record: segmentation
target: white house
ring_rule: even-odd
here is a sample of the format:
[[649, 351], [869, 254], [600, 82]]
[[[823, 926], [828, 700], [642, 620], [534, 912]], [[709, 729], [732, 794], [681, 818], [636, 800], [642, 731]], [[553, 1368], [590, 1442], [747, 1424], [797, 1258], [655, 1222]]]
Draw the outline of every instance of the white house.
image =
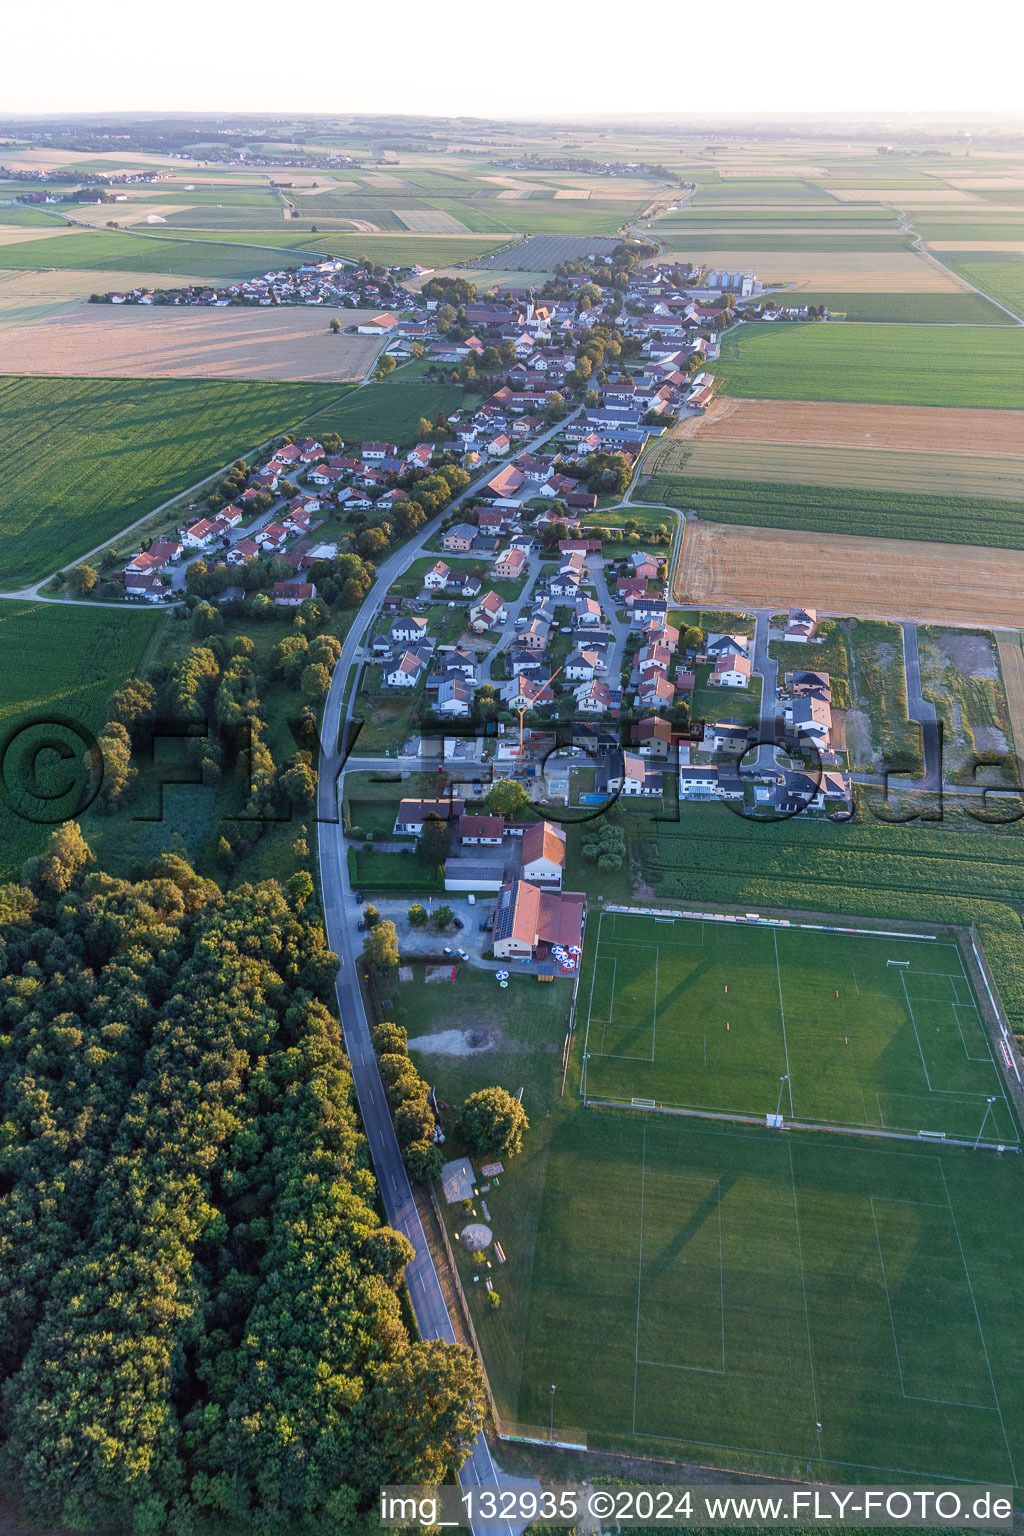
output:
[[423, 583], [428, 590], [435, 591], [442, 591], [446, 587], [450, 574], [450, 567], [443, 561], [439, 560], [424, 576]]
[[394, 688], [410, 688], [415, 686], [421, 676], [425, 663], [414, 653], [406, 651], [392, 668], [385, 673], [384, 679], [388, 686]]
[[714, 765], [696, 765], [694, 766], [681, 766], [679, 770], [679, 798], [701, 800], [716, 798], [718, 790], [718, 767]]
[[717, 656], [714, 668], [708, 680], [712, 685], [736, 688], [746, 688], [749, 684], [751, 672], [751, 662], [748, 656], [726, 652]]
[[522, 878], [531, 882], [548, 887], [561, 886], [566, 856], [566, 834], [562, 827], [545, 820], [533, 824], [525, 830], [522, 840]]

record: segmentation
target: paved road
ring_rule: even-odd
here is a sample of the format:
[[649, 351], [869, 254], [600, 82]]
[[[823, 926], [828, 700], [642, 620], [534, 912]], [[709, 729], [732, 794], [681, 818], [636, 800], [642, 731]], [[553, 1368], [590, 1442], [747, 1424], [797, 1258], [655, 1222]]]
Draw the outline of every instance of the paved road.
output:
[[920, 667], [918, 649], [917, 624], [907, 621], [901, 621], [905, 670], [908, 717], [918, 722], [921, 729], [924, 763], [924, 773], [921, 779], [915, 781], [915, 787], [922, 790], [939, 790], [942, 782], [941, 732], [935, 705], [924, 699], [921, 690]]
[[[398, 1147], [369, 1036], [369, 1026], [357, 977], [358, 917], [349, 882], [347, 856], [340, 815], [341, 758], [337, 745], [343, 718], [350, 719], [357, 689], [354, 682], [346, 710], [346, 689], [358, 652], [384, 597], [397, 576], [418, 557], [443, 520], [470, 494], [480, 489], [495, 471], [492, 466], [421, 530], [416, 539], [389, 555], [378, 568], [376, 579], [344, 641], [324, 707], [317, 804], [321, 888], [328, 942], [340, 960], [336, 986], [339, 1012], [364, 1127], [389, 1223], [407, 1236], [415, 1252], [405, 1276], [421, 1335], [454, 1343], [454, 1332]], [[481, 1434], [473, 1443], [459, 1478], [463, 1485], [510, 1481], [494, 1465], [485, 1437]], [[505, 1523], [491, 1528], [476, 1526], [477, 1536], [515, 1536], [519, 1528]], [[528, 445], [534, 451], [565, 425], [555, 425]], [[403, 766], [403, 759], [367, 759], [386, 770]]]
[[755, 627], [752, 651], [752, 673], [761, 677], [762, 685], [757, 768], [767, 772], [777, 771], [775, 753], [775, 725], [777, 708], [778, 662], [769, 654], [770, 609], [758, 609], [754, 611]]

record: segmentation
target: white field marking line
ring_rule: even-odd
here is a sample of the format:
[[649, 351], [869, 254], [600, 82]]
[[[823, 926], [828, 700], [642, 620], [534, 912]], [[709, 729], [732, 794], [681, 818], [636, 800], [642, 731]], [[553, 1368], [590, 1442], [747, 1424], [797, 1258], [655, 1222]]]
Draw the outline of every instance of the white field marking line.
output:
[[[710, 1124], [703, 1123], [698, 1127], [694, 1127], [694, 1134], [746, 1141], [760, 1140], [779, 1149], [779, 1140], [777, 1130], [767, 1133], [759, 1132], [753, 1124], [741, 1132], [732, 1132], [718, 1129]], [[921, 1151], [913, 1152], [904, 1152], [887, 1145], [883, 1154], [888, 1158], [919, 1159], [925, 1155]], [[870, 1143], [850, 1149], [857, 1152], [868, 1151], [873, 1152], [880, 1150]], [[623, 1106], [617, 1102], [612, 1108], [617, 1110]], [[881, 1467], [875, 1470], [894, 1470]]]
[[[635, 1433], [634, 1438], [669, 1444], [675, 1444], [764, 1456], [776, 1457], [782, 1460], [805, 1460], [805, 1453], [766, 1450], [762, 1447], [753, 1447], [669, 1436]], [[898, 1476], [935, 1480], [936, 1475], [933, 1471], [926, 1473], [913, 1469], [859, 1463], [832, 1457], [822, 1457], [822, 1464], [836, 1467], [849, 1467], [859, 1470], [894, 1474]], [[976, 1477], [944, 1472], [940, 1475], [943, 1482], [954, 1482], [972, 1486], [977, 1482]]]
[[787, 1070], [787, 1084], [791, 1117], [795, 1115], [793, 1096], [792, 1078], [790, 1068], [783, 1001], [777, 938], [777, 931], [773, 930], [773, 939], [776, 962], [780, 1012], [785, 1058]]
[[961, 1004], [955, 1001], [951, 1004], [954, 1014], [954, 1021], [957, 1026], [963, 1046], [966, 1059], [973, 1062], [989, 1062], [991, 1059], [989, 1055], [975, 1056], [971, 1054], [957, 1013], [960, 1008], [971, 1009], [975, 1020], [980, 1025], [980, 1018], [973, 1002]]
[[[908, 1401], [918, 1401], [940, 1406], [953, 1406], [987, 1412], [996, 1412], [995, 1404], [986, 1405], [960, 1400], [938, 1399], [920, 1394], [907, 1393], [895, 1327], [891, 1296], [889, 1290], [875, 1208], [875, 1196], [869, 1196], [880, 1266], [890, 1320], [902, 1396]], [[946, 1209], [941, 1203], [906, 1200], [890, 1200], [886, 1197], [877, 1197], [886, 1203]]]
[[617, 978], [617, 958], [612, 956], [612, 975], [611, 992], [609, 1002], [608, 1019], [602, 1023], [601, 1050], [599, 1054], [606, 1055], [605, 1048], [607, 1028], [611, 1026], [613, 1019], [615, 990]]
[[853, 976], [856, 991], [857, 995], [861, 995], [859, 985], [857, 981], [855, 969], [851, 964], [851, 972]]
[[638, 1379], [638, 1363], [641, 1299], [641, 1289], [643, 1258], [643, 1234], [646, 1158], [646, 1122], [643, 1129], [642, 1146], [641, 1195], [640, 1210], [638, 1268], [636, 1323], [634, 1359], [634, 1385], [632, 1433], [636, 1434], [636, 1418]]
[[[725, 1356], [724, 1279], [724, 1260], [721, 1209], [721, 1179], [710, 1179], [716, 1190], [716, 1212], [718, 1223], [719, 1247], [721, 1336], [722, 1360], [722, 1369], [673, 1364], [668, 1362], [641, 1359], [636, 1363], [661, 1368], [691, 1371], [707, 1374], [727, 1375]], [[709, 1176], [697, 1176], [679, 1173], [672, 1169], [660, 1171], [657, 1177], [692, 1183], [705, 1184], [709, 1181]]]
[[881, 1129], [887, 1129], [887, 1127], [880, 1100], [880, 1090], [876, 1090], [875, 1095]]
[[[591, 990], [588, 1004], [587, 1019], [583, 1050], [584, 1059], [588, 1054], [590, 1028], [592, 1019], [593, 999], [600, 953], [600, 922], [599, 920], [597, 947], [594, 957]], [[579, 1088], [581, 1095], [586, 1072], [586, 1059], [582, 1064]], [[601, 918], [602, 922], [604, 915], [602, 912]]]
[[802, 1245], [799, 1221], [797, 1195], [795, 1184], [795, 1172], [793, 1163], [792, 1142], [787, 1142], [797, 1245], [797, 1252], [800, 1271], [807, 1339], [812, 1396], [815, 1422], [819, 1422], [819, 1410], [817, 1398], [810, 1324], [806, 1288], [806, 1278], [802, 1258]]
[[652, 1037], [650, 1061], [653, 1069], [655, 1063], [656, 1047], [657, 1012], [658, 984], [659, 958], [659, 948], [655, 946], [655, 971], [652, 1004]]
[[932, 1092], [932, 1087], [921, 1043], [911, 1002], [907, 991], [904, 973], [900, 971], [900, 976], [907, 1008], [910, 1014], [911, 1020], [928, 1089]]
[[937, 1157], [936, 1160], [950, 1212], [951, 1219], [971, 1297], [977, 1325], [981, 1339], [996, 1409], [998, 1414], [1008, 1458], [1013, 1484], [1017, 1487], [1017, 1477], [1015, 1468], [997, 1391], [974, 1289], [964, 1251], [941, 1160]]
[[963, 958], [957, 949], [957, 956], [961, 974], [973, 1003], [979, 1028], [993, 1072], [999, 1087], [1003, 1102], [1009, 1116], [1009, 1122], [1013, 1130], [1013, 1142], [1019, 1143], [1016, 1118], [1007, 1095], [1005, 1078], [993, 1052], [992, 1044], [978, 1008], [975, 993], [963, 962]]
[[887, 1283], [884, 1261], [875, 1213], [874, 1197], [870, 1196], [870, 1205], [876, 1239], [876, 1246], [890, 1320], [891, 1331], [902, 1397], [907, 1398], [901, 1360], [897, 1339], [890, 1295]]

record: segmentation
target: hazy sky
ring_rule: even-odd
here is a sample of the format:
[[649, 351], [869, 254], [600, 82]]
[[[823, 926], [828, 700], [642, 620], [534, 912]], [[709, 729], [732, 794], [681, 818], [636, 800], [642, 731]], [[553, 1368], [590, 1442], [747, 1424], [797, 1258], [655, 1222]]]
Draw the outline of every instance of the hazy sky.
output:
[[521, 0], [512, 8], [426, 4], [395, 0], [380, 7], [352, 4], [290, 8], [264, 0], [186, 0], [172, 8], [111, 0], [90, 7], [77, 0], [58, 0], [39, 9], [27, 4], [7, 7], [4, 26], [5, 69], [0, 112], [139, 110], [297, 112], [399, 112], [521, 117], [632, 112], [1012, 111], [1020, 114], [1024, 6], [1017, 0], [988, 0], [974, 7], [927, 0], [791, 0], [778, 7], [742, 0], [716, 6], [560, 5], [549, 0]]

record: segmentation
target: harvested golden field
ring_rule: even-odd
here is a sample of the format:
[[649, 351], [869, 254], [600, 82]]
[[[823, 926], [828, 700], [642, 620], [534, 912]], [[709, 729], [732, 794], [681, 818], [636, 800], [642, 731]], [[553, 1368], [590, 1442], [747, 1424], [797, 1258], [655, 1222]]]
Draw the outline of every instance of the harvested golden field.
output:
[[1024, 551], [747, 527], [687, 520], [673, 587], [674, 600], [686, 606], [780, 608], [796, 604], [812, 604], [820, 612], [988, 627], [1021, 625], [1024, 618]]
[[865, 449], [950, 455], [972, 455], [1024, 459], [1024, 411], [944, 408], [781, 400], [735, 399], [723, 396], [714, 401], [705, 415], [691, 418], [669, 434], [665, 447], [680, 439], [692, 439]]
[[763, 279], [792, 281], [796, 290], [852, 292], [968, 292], [967, 285], [956, 275], [930, 262], [916, 252], [770, 251], [745, 250], [731, 251], [704, 250], [696, 243], [690, 250], [664, 253], [660, 260], [680, 259], [708, 265], [719, 270], [757, 271]]
[[[76, 309], [6, 332], [3, 347], [5, 372], [30, 375], [134, 378], [262, 379], [284, 381], [335, 382], [361, 379], [372, 366], [385, 338], [330, 333], [331, 310], [298, 308], [260, 309], [231, 308], [213, 309], [78, 304]], [[344, 325], [358, 323], [370, 311], [342, 311]]]
[[[99, 271], [7, 269], [0, 268], [0, 332], [14, 330], [79, 306], [81, 300], [95, 291], [109, 291], [151, 286], [153, 274]], [[173, 274], [161, 278], [170, 286], [188, 286], [194, 278]], [[6, 365], [6, 345], [4, 359]]]
[[1014, 254], [1024, 254], [1024, 240], [980, 240], [963, 238], [956, 240], [931, 240], [927, 242], [929, 249], [939, 251], [1003, 252]]
[[934, 189], [928, 188], [883, 189], [867, 188], [848, 189], [838, 188], [830, 189], [833, 196], [845, 203], [873, 203], [877, 202], [909, 208], [981, 207], [997, 207], [973, 195], [971, 191], [951, 187], [945, 188], [940, 186]]
[[63, 235], [67, 233], [67, 226], [55, 222], [52, 228], [41, 226], [4, 226], [0, 222], [0, 246], [9, 245], [50, 238], [57, 235]]
[[840, 486], [899, 493], [998, 498], [1024, 503], [1024, 462], [996, 457], [918, 452], [895, 452], [860, 448], [808, 447], [777, 444], [694, 439], [675, 442], [649, 461], [649, 473], [785, 483]]

